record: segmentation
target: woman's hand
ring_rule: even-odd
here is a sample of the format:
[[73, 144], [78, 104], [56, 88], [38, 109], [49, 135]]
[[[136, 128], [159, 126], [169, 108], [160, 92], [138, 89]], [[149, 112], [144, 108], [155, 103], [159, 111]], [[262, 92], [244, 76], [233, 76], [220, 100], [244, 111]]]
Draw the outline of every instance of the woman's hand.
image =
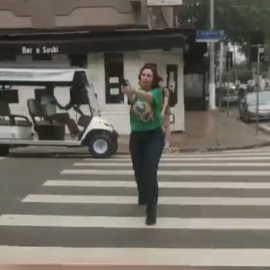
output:
[[167, 87], [165, 83], [166, 82], [160, 81], [159, 83], [159, 87], [162, 89], [166, 88]]
[[121, 86], [121, 89], [122, 93], [127, 94], [125, 95], [129, 95], [133, 94], [134, 91], [133, 90], [131, 86]]

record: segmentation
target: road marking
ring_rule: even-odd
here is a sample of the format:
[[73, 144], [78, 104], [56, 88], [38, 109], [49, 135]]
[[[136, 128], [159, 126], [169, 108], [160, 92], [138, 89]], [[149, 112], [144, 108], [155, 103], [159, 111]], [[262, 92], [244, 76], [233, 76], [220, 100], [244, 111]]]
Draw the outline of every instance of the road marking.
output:
[[[270, 148], [269, 150], [259, 151], [252, 151], [248, 152], [242, 151], [235, 151], [229, 152], [231, 151], [217, 152], [209, 152], [201, 153], [203, 152], [187, 153], [179, 153], [162, 155], [162, 158], [168, 158], [195, 157], [223, 157], [242, 156], [270, 156]], [[118, 155], [116, 156], [111, 157], [108, 159], [102, 159], [105, 161], [110, 160], [114, 160], [131, 159], [131, 155]], [[88, 158], [84, 158], [83, 161], [88, 161], [86, 162], [98, 160], [100, 159]]]
[[[145, 222], [143, 218], [139, 217], [126, 217], [86, 216], [67, 216], [45, 215], [2, 215], [0, 218], [0, 226], [18, 226], [41, 227], [54, 227], [77, 228], [122, 228], [145, 229], [149, 229], [149, 227], [145, 226]], [[248, 219], [226, 218], [213, 218], [215, 219], [207, 218], [159, 218], [157, 224], [152, 229], [160, 229], [205, 230], [270, 230], [270, 219]]]
[[[268, 167], [270, 166], [270, 162], [266, 163], [223, 163], [225, 162], [219, 163], [164, 163], [160, 162], [159, 167]], [[89, 167], [93, 166], [94, 167], [132, 167], [132, 163], [90, 163], [81, 163], [77, 162], [73, 166]]]
[[[22, 202], [31, 203], [48, 203], [71, 204], [109, 204], [116, 205], [120, 204], [135, 205], [137, 204], [137, 196], [104, 196], [70, 195], [48, 195], [30, 194], [23, 199]], [[219, 206], [217, 205], [226, 206], [270, 206], [270, 198], [249, 198], [227, 197], [159, 197], [159, 205], [203, 205], [207, 206], [212, 205]]]
[[[207, 189], [211, 188], [216, 189], [252, 189], [250, 190], [257, 189], [270, 189], [270, 183], [261, 183], [255, 182], [257, 183], [241, 182], [159, 182], [159, 188], [178, 188], [201, 189]], [[42, 186], [61, 187], [98, 187], [103, 188], [101, 187], [112, 188], [116, 187], [125, 188], [137, 188], [135, 181], [117, 181], [95, 180], [47, 180]]]
[[[224, 160], [231, 161], [238, 161], [240, 160], [245, 161], [264, 160], [270, 160], [270, 156], [257, 156], [259, 157], [252, 155], [254, 156], [246, 157], [247, 156], [241, 157], [234, 156], [216, 157], [210, 157], [208, 158], [207, 156], [201, 157], [178, 157], [180, 156], [173, 158], [161, 158], [161, 162], [164, 161], [189, 161], [226, 161]], [[129, 158], [119, 158], [117, 159], [107, 159], [101, 160], [104, 162], [129, 162], [132, 160]], [[95, 163], [96, 162], [100, 162], [100, 159], [87, 159], [89, 160], [84, 160], [86, 161]]]
[[[169, 171], [161, 170], [163, 171], [158, 171], [158, 175], [161, 176], [270, 176], [270, 171], [183, 171], [185, 170], [179, 171]], [[78, 170], [64, 170], [60, 173], [63, 175], [134, 175], [134, 174], [133, 170], [82, 170], [76, 169]]]
[[17, 265], [21, 264], [30, 265], [35, 265], [39, 264], [46, 265], [71, 265], [114, 266], [165, 266], [218, 267], [270, 267], [270, 249], [179, 249], [167, 248], [169, 249], [149, 248], [74, 248], [52, 247], [40, 247], [0, 246], [0, 252], [1, 256], [0, 261], [1, 265], [8, 264]]

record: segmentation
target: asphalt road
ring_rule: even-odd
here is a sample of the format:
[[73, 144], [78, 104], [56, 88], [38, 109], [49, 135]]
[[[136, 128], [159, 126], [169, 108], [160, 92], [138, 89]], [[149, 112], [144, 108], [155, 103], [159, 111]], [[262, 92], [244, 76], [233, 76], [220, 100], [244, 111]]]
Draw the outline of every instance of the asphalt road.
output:
[[197, 267], [211, 266], [215, 269], [269, 269], [270, 265], [270, 149], [249, 150], [219, 153], [199, 154], [164, 155], [160, 165], [159, 175], [160, 195], [157, 226], [149, 228], [144, 225], [145, 208], [137, 206], [136, 190], [133, 179], [130, 160], [127, 156], [106, 160], [98, 160], [76, 157], [62, 158], [13, 157], [0, 160], [0, 263], [15, 263], [19, 264], [32, 263], [68, 264], [73, 263], [128, 265], [181, 265]]

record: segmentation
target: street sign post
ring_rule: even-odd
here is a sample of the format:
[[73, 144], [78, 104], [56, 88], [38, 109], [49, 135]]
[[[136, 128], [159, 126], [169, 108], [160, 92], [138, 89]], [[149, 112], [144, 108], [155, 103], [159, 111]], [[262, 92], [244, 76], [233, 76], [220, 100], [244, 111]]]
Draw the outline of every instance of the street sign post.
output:
[[196, 42], [202, 42], [211, 43], [218, 42], [222, 40], [224, 35], [224, 31], [222, 30], [197, 30], [196, 33]]
[[256, 97], [257, 95], [256, 102], [256, 133], [260, 132], [259, 131], [259, 101], [260, 81], [260, 66], [264, 59], [265, 37], [265, 35], [264, 31], [254, 31], [251, 33], [250, 44], [250, 62], [256, 62], [257, 64], [257, 74], [256, 93]]
[[264, 46], [263, 48], [260, 44], [259, 46], [258, 44], [257, 49], [258, 47], [257, 52], [257, 86], [256, 97], [257, 95], [256, 102], [256, 133], [260, 132], [259, 131], [259, 100], [260, 82], [260, 72], [261, 56], [264, 52]]
[[230, 92], [229, 94], [230, 90], [231, 69], [233, 68], [233, 52], [231, 51], [227, 51], [226, 56], [226, 62], [227, 78], [227, 117], [229, 116], [230, 100], [229, 101]]

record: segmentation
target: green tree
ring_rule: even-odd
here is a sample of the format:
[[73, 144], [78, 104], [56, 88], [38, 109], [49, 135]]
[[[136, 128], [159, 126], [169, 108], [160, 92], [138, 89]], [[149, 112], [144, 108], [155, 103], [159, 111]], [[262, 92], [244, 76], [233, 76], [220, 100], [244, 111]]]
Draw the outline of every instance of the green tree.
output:
[[[246, 55], [248, 55], [248, 51], [251, 32], [255, 30], [263, 30], [270, 39], [270, 0], [215, 0], [215, 29], [223, 29], [225, 33], [225, 40], [239, 46]], [[186, 0], [185, 5], [182, 6], [179, 11], [179, 15], [181, 27], [187, 28], [194, 27], [198, 29], [205, 29], [209, 28], [209, 6], [210, 0]]]

